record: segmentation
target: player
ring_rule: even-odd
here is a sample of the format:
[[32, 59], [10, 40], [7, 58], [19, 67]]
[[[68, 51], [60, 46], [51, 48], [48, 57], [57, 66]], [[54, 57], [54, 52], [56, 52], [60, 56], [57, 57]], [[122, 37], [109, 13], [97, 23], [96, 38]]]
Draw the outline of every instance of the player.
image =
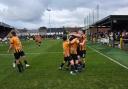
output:
[[37, 44], [40, 48], [42, 41], [42, 37], [40, 35], [36, 35], [35, 38], [36, 46]]
[[72, 38], [71, 40], [70, 38], [70, 46], [71, 44], [70, 49], [71, 56], [74, 61], [75, 65], [75, 71], [77, 72], [78, 71], [77, 67], [78, 69], [78, 62], [77, 53], [77, 49], [79, 42], [78, 38], [77, 37], [73, 35]]
[[81, 72], [83, 67], [82, 61], [81, 56], [82, 58], [81, 53], [81, 51], [80, 46], [81, 48], [80, 44], [81, 40], [81, 36], [79, 39], [79, 43], [77, 48], [77, 52], [78, 64], [78, 72]]
[[24, 68], [22, 64], [22, 60], [24, 60], [25, 66], [25, 67], [29, 67], [31, 65], [28, 65], [27, 60], [26, 61], [25, 56], [22, 45], [20, 40], [16, 34], [16, 32], [12, 31], [11, 34], [10, 42], [10, 46], [8, 50], [9, 53], [11, 49], [12, 50], [13, 50], [14, 55], [17, 67], [18, 67], [19, 72], [21, 72], [25, 69]]
[[68, 63], [68, 67], [70, 64], [71, 67], [70, 74], [74, 75], [75, 73], [74, 72], [75, 68], [74, 65], [74, 61], [75, 60], [71, 59], [70, 54], [70, 44], [68, 40], [67, 41], [67, 36], [63, 36], [63, 46], [64, 56], [64, 60], [61, 64], [60, 69], [62, 69], [62, 68], [67, 61]]
[[69, 45], [69, 41], [67, 40], [67, 36], [65, 36], [67, 35], [63, 36], [63, 49], [64, 61], [62, 62], [60, 67], [58, 68], [61, 69], [62, 69], [65, 63], [69, 62], [70, 58], [70, 52]]
[[83, 30], [82, 35], [82, 36], [80, 40], [80, 56], [83, 63], [83, 68], [85, 68], [85, 62], [86, 50], [86, 36]]
[[70, 70], [70, 74], [75, 75], [75, 71], [74, 73], [75, 70], [74, 61], [70, 56], [70, 44], [68, 40], [67, 41], [67, 36], [63, 36], [63, 46], [64, 56], [64, 60], [61, 64], [60, 69], [62, 69], [62, 68], [67, 61], [69, 67], [69, 64], [71, 69]]

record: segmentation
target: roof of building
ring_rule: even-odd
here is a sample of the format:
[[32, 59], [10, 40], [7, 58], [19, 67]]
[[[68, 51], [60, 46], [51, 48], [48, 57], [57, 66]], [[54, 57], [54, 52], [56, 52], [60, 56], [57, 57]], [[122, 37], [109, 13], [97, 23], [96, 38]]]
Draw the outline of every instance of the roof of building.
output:
[[13, 28], [13, 27], [5, 23], [1, 22], [0, 23], [1, 28], [2, 27]]
[[128, 22], [128, 15], [110, 15], [100, 20], [93, 24], [91, 25], [94, 26], [110, 26], [111, 22], [115, 23], [120, 22]]

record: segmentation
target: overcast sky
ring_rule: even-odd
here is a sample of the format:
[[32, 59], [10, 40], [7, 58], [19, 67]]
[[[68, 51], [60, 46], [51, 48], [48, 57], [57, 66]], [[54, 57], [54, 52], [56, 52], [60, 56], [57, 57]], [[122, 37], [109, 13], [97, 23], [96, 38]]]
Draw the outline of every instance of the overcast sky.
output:
[[[74, 27], [75, 26], [84, 26], [84, 19], [97, 5], [98, 3], [100, 6], [100, 18], [102, 18], [108, 15], [113, 14], [119, 14], [124, 15], [128, 14], [128, 0], [0, 0], [0, 21], [7, 23], [15, 27], [20, 28], [37, 28], [41, 26], [44, 26], [49, 27], [49, 13], [50, 15], [50, 17], [51, 27], [55, 27], [70, 26]], [[51, 11], [49, 12], [48, 13], [47, 8], [51, 9]]]

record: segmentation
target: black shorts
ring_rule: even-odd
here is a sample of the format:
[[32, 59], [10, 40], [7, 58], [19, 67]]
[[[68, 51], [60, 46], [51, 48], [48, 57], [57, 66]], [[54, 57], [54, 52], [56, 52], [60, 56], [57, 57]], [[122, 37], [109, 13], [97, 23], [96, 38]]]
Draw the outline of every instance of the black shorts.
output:
[[78, 60], [77, 55], [78, 54], [71, 54], [71, 58], [74, 60]]
[[22, 51], [21, 51], [14, 53], [14, 56], [16, 60], [21, 59], [19, 58], [25, 56], [25, 53]]
[[80, 51], [78, 55], [81, 57], [83, 57], [83, 51]]
[[64, 61], [67, 62], [71, 60], [71, 58], [69, 57], [64, 57]]
[[80, 49], [78, 52], [77, 50], [77, 55], [80, 55], [81, 53]]

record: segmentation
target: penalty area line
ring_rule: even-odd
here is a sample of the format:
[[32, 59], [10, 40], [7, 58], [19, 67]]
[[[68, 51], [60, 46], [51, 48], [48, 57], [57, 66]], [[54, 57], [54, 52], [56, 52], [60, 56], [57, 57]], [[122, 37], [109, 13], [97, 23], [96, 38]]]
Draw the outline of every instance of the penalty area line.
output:
[[90, 47], [91, 46], [88, 46], [89, 48], [101, 55], [107, 58], [113, 62], [124, 68], [128, 70], [128, 67], [124, 65], [110, 57], [102, 53], [95, 49]]

